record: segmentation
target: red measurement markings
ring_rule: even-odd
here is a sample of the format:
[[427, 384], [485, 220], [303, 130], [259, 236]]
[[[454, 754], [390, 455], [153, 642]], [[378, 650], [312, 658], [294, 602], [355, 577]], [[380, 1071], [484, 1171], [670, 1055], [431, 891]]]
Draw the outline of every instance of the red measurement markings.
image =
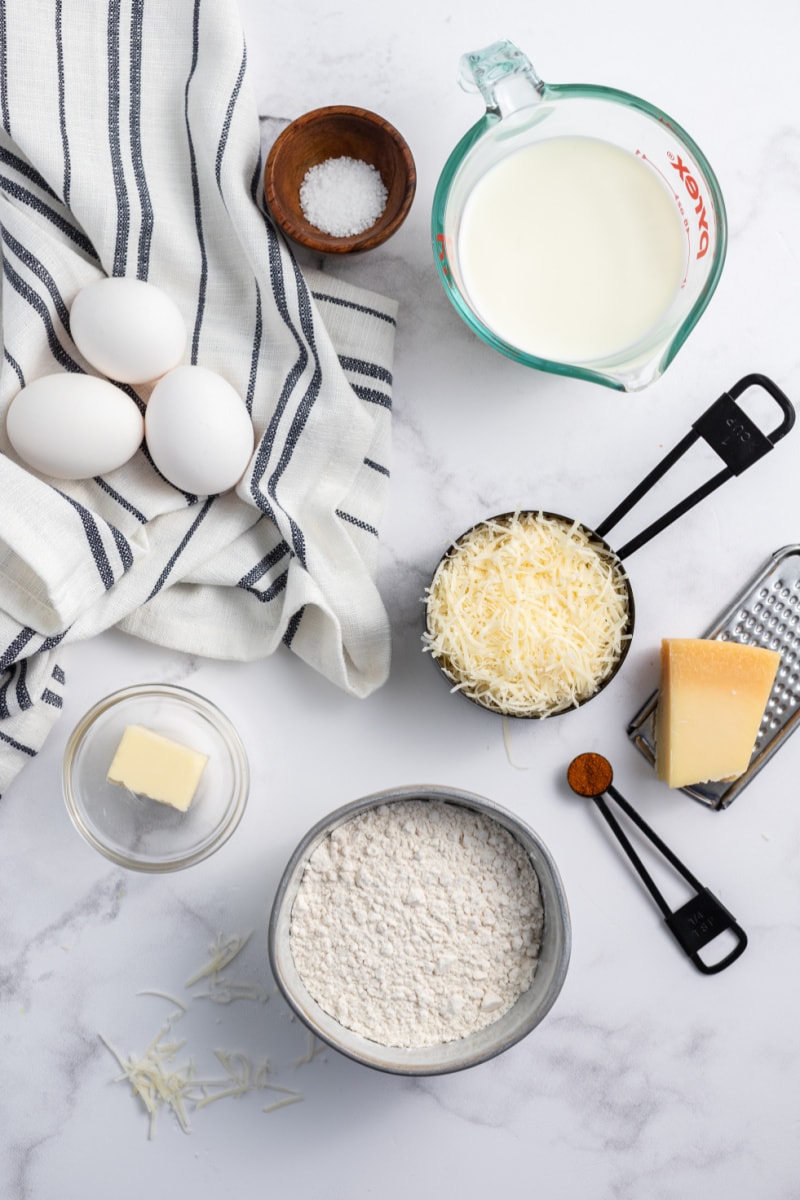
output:
[[[680, 285], [681, 289], [686, 285], [688, 277], [688, 257], [691, 245], [690, 227], [680, 195], [675, 189], [669, 177], [661, 170], [657, 164], [642, 151], [636, 149], [636, 155], [646, 162], [653, 171], [661, 177], [667, 188], [673, 196], [682, 219], [684, 232], [687, 243], [687, 265]], [[668, 157], [672, 152], [668, 152]]]
[[444, 274], [448, 274], [448, 268], [446, 256], [446, 240], [445, 235], [440, 233], [436, 235], [436, 241], [438, 244], [438, 254], [439, 260], [442, 265], [442, 270]]

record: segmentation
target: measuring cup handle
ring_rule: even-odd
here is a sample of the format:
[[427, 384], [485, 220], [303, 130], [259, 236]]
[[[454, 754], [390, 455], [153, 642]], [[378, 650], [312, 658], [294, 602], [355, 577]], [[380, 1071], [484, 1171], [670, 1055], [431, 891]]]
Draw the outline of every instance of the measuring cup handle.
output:
[[[740, 379], [729, 391], [725, 393], [693, 424], [692, 429], [703, 438], [722, 459], [733, 475], [739, 475], [773, 448], [774, 444], [789, 432], [795, 422], [795, 411], [787, 397], [773, 382], [763, 375], [751, 374]], [[765, 434], [735, 401], [750, 387], [760, 387], [774, 399], [783, 413], [783, 419], [773, 432]]]
[[769, 441], [773, 444], [778, 441], [790, 431], [795, 423], [796, 413], [792, 403], [785, 394], [774, 382], [764, 375], [759, 373], [751, 373], [741, 379], [729, 389], [729, 395], [735, 400], [750, 387], [757, 386], [761, 388], [771, 395], [783, 412], [783, 419], [773, 432], [767, 435]]
[[[725, 467], [616, 552], [620, 559], [634, 552], [733, 476], [742, 473], [772, 449], [775, 443], [787, 434], [795, 424], [795, 410], [789, 399], [775, 383], [762, 374], [752, 373], [739, 380], [693, 423], [691, 430], [597, 528], [597, 532], [602, 538], [632, 508], [699, 438], [703, 438], [723, 461]], [[783, 415], [781, 422], [770, 434], [764, 433], [736, 402], [741, 393], [754, 386], [761, 387], [775, 400]]]

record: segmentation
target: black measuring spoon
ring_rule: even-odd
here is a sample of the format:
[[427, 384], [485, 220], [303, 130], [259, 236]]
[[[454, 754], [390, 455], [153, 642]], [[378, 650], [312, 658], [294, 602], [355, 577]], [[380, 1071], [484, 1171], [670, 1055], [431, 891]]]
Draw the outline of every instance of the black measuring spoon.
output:
[[[585, 753], [572, 760], [567, 771], [567, 781], [576, 794], [593, 800], [661, 911], [669, 929], [698, 970], [706, 974], [718, 973], [736, 960], [746, 948], [747, 936], [733, 916], [709, 890], [696, 878], [613, 785], [613, 773], [611, 765], [605, 757], [596, 753]], [[695, 894], [676, 911], [670, 908], [609, 806], [606, 797], [611, 798], [680, 875], [694, 888]], [[734, 947], [727, 955], [710, 964], [701, 958], [699, 952], [717, 937], [729, 930], [736, 939]]]

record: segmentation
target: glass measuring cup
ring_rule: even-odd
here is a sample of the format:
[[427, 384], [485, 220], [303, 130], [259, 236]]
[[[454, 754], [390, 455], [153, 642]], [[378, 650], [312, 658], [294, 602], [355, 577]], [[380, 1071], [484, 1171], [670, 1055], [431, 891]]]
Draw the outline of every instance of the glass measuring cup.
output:
[[[487, 112], [458, 143], [445, 164], [435, 192], [432, 215], [432, 240], [439, 275], [448, 296], [465, 323], [491, 346], [520, 363], [549, 372], [576, 377], [621, 390], [636, 391], [648, 386], [666, 370], [704, 311], [718, 283], [726, 255], [727, 219], [719, 184], [706, 158], [688, 134], [661, 110], [631, 94], [598, 85], [549, 85], [539, 78], [527, 57], [511, 42], [505, 40], [461, 57], [461, 83], [465, 90], [481, 91]], [[584, 139], [626, 152], [650, 171], [649, 187], [656, 178], [668, 199], [680, 234], [676, 243], [676, 286], [668, 303], [657, 313], [653, 323], [625, 343], [557, 358], [523, 347], [478, 305], [465, 278], [463, 234], [466, 209], [478, 185], [513, 155], [558, 139]], [[522, 255], [508, 253], [492, 265], [501, 287], [522, 292], [537, 292], [536, 268], [532, 265], [528, 276]], [[544, 170], [533, 186], [536, 191], [547, 188], [548, 176]]]

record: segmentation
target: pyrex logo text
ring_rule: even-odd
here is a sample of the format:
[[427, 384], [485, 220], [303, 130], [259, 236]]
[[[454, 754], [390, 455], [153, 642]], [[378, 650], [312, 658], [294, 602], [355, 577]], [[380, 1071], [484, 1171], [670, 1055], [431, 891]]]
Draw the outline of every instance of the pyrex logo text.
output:
[[683, 161], [679, 155], [676, 160], [672, 161], [672, 167], [677, 170], [691, 200], [697, 201], [694, 210], [698, 216], [699, 246], [696, 258], [700, 259], [706, 254], [710, 243], [709, 230], [705, 204], [696, 180], [689, 172], [689, 168]]

